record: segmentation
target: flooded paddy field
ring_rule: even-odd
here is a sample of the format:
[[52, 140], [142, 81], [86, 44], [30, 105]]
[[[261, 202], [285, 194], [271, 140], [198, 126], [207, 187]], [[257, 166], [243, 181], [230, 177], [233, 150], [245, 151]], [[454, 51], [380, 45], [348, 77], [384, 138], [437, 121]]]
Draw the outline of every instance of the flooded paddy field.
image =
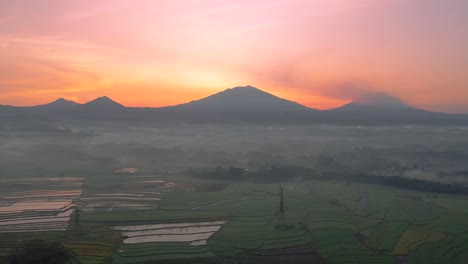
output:
[[3, 180], [0, 189], [0, 198], [2, 202], [0, 205], [0, 233], [17, 232], [36, 232], [59, 231], [65, 231], [68, 225], [69, 220], [75, 209], [74, 201], [82, 194], [82, 184], [83, 178], [62, 177], [64, 178], [21, 179], [23, 180]]
[[[149, 175], [108, 175], [100, 177], [71, 177], [10, 180], [2, 180], [0, 198], [0, 262], [15, 247], [25, 240], [40, 239], [61, 242], [74, 253], [77, 263], [189, 263], [197, 261], [203, 263], [281, 263], [286, 262], [331, 263], [461, 263], [468, 258], [468, 198], [463, 196], [434, 194], [366, 184], [315, 181], [284, 184], [284, 216], [280, 212], [280, 186], [276, 184], [236, 183], [221, 183], [195, 180], [190, 178], [170, 179]], [[358, 202], [363, 193], [367, 194], [366, 203]]]

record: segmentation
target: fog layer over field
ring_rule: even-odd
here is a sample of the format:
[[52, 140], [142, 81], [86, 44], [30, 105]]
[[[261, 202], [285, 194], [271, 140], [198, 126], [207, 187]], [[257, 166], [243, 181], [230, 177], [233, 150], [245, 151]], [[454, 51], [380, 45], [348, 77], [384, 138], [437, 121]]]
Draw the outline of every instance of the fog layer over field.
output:
[[451, 183], [455, 182], [468, 183], [468, 128], [458, 127], [443, 128], [439, 127], [409, 126], [401, 127], [368, 127], [319, 125], [303, 127], [275, 127], [235, 125], [227, 126], [209, 126], [183, 125], [168, 127], [147, 126], [129, 127], [106, 125], [74, 126], [47, 131], [0, 130], [0, 173], [4, 178], [27, 176], [75, 176], [107, 174], [121, 168], [138, 168], [138, 173], [151, 174], [185, 173], [191, 169], [222, 166], [251, 169], [275, 166], [298, 166], [311, 168], [319, 172], [323, 171], [365, 173], [386, 176], [400, 176]]

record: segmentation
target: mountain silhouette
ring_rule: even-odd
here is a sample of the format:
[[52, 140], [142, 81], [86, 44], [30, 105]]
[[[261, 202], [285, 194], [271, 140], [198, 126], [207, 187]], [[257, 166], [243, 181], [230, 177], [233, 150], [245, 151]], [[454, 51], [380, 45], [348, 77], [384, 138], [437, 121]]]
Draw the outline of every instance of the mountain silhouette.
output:
[[246, 121], [263, 123], [270, 122], [288, 123], [300, 120], [305, 120], [309, 119], [313, 113], [318, 111], [289, 100], [283, 99], [261, 90], [252, 86], [247, 85], [231, 88], [199, 100], [192, 101], [188, 103], [170, 107], [168, 111], [181, 118], [189, 119], [208, 122], [212, 120], [220, 121], [225, 120], [227, 121], [232, 120], [236, 122]]
[[60, 98], [50, 103], [42, 105], [35, 106], [34, 108], [42, 110], [52, 111], [57, 110], [64, 110], [74, 108], [78, 106], [79, 104], [73, 101], [67, 100], [63, 98]]
[[415, 108], [396, 97], [383, 93], [369, 94], [351, 103], [332, 110], [320, 111], [276, 96], [249, 85], [231, 88], [201, 99], [178, 105], [168, 107], [152, 108], [126, 107], [106, 96], [102, 96], [84, 104], [79, 104], [62, 98], [48, 104], [31, 107], [0, 106], [0, 121], [13, 124], [31, 122], [65, 122], [69, 123], [95, 121], [104, 122], [108, 121], [126, 124], [130, 122], [137, 122], [149, 124], [180, 123], [206, 123], [215, 124], [238, 123], [271, 125], [272, 124], [315, 124], [313, 123], [344, 125], [389, 125], [412, 124], [437, 125], [468, 125], [468, 116], [433, 112]]
[[422, 114], [423, 113], [432, 113], [432, 112], [415, 108], [409, 105], [403, 101], [399, 98], [382, 92], [377, 92], [375, 93], [368, 94], [356, 100], [341, 107], [335, 109], [329, 110], [333, 112], [352, 113], [366, 114], [375, 115], [382, 115], [404, 113]]
[[67, 118], [72, 120], [74, 119], [82, 121], [93, 120], [93, 121], [100, 120], [107, 121], [105, 120], [114, 121], [121, 119], [123, 123], [127, 121], [127, 118], [125, 116], [127, 109], [126, 107], [119, 103], [106, 96], [102, 96], [95, 99], [86, 103], [82, 104], [75, 108], [69, 111], [66, 116], [62, 116], [62, 119]]
[[361, 124], [362, 123], [383, 124], [396, 124], [400, 123], [409, 124], [417, 124], [421, 123], [430, 124], [445, 124], [456, 123], [460, 120], [466, 120], [461, 122], [466, 122], [468, 119], [466, 116], [449, 114], [429, 111], [413, 107], [397, 97], [381, 92], [377, 92], [366, 95], [359, 99], [338, 108], [326, 111], [337, 120], [341, 120], [345, 117], [348, 121]]
[[374, 92], [376, 93], [371, 93], [363, 96], [357, 100], [351, 103], [350, 105], [356, 105], [361, 106], [374, 107], [392, 109], [402, 109], [413, 108], [398, 97], [393, 96], [383, 92]]
[[116, 102], [110, 98], [106, 96], [102, 96], [95, 99], [82, 105], [82, 108], [97, 110], [110, 110], [121, 109], [126, 108], [121, 104]]
[[203, 110], [234, 111], [307, 111], [311, 109], [297, 103], [284, 99], [278, 97], [251, 86], [241, 86], [239, 87], [231, 88], [207, 97], [202, 99], [191, 102], [180, 106], [185, 108], [189, 108], [193, 110]]

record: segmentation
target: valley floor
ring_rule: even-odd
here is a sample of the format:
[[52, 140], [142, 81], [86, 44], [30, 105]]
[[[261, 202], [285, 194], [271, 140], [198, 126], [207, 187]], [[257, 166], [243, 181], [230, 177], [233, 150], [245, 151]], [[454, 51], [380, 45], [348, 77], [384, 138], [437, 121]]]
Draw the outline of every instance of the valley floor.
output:
[[374, 185], [336, 181], [332, 182], [309, 181], [283, 184], [285, 208], [284, 219], [280, 214], [280, 186], [276, 184], [230, 183], [179, 178], [173, 179], [155, 176], [131, 175], [109, 175], [100, 177], [20, 179], [4, 180], [1, 185], [0, 212], [0, 258], [6, 257], [11, 249], [20, 246], [22, 241], [40, 239], [63, 242], [75, 255], [74, 263], [321, 263], [465, 263], [468, 254], [468, 197], [452, 195], [426, 193]]

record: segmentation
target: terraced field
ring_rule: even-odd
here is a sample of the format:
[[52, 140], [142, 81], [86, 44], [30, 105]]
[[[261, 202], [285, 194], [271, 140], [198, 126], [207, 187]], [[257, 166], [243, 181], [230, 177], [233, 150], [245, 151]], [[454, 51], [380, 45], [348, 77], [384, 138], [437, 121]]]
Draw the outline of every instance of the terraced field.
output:
[[82, 184], [83, 178], [71, 178], [64, 177], [60, 178], [25, 179], [17, 180], [2, 180], [0, 187], [0, 198], [1, 202], [0, 207], [0, 258], [6, 256], [12, 249], [21, 245], [22, 241], [38, 239], [51, 240], [63, 240], [72, 215], [75, 209], [74, 200], [78, 198], [82, 192]]
[[[193, 182], [189, 179], [169, 180], [152, 176], [130, 175], [114, 175], [97, 178], [51, 178], [39, 180], [5, 181], [1, 184], [0, 219], [0, 263], [12, 248], [19, 247], [24, 240], [39, 239], [62, 241], [74, 254], [76, 263], [234, 263], [286, 263], [290, 262], [329, 263], [465, 263], [468, 258], [468, 207], [462, 201], [468, 202], [467, 197], [423, 193], [373, 185], [332, 182], [309, 182], [284, 185], [285, 201], [285, 213], [283, 221], [279, 213], [279, 186], [266, 184]], [[363, 193], [368, 201], [362, 202]]]

